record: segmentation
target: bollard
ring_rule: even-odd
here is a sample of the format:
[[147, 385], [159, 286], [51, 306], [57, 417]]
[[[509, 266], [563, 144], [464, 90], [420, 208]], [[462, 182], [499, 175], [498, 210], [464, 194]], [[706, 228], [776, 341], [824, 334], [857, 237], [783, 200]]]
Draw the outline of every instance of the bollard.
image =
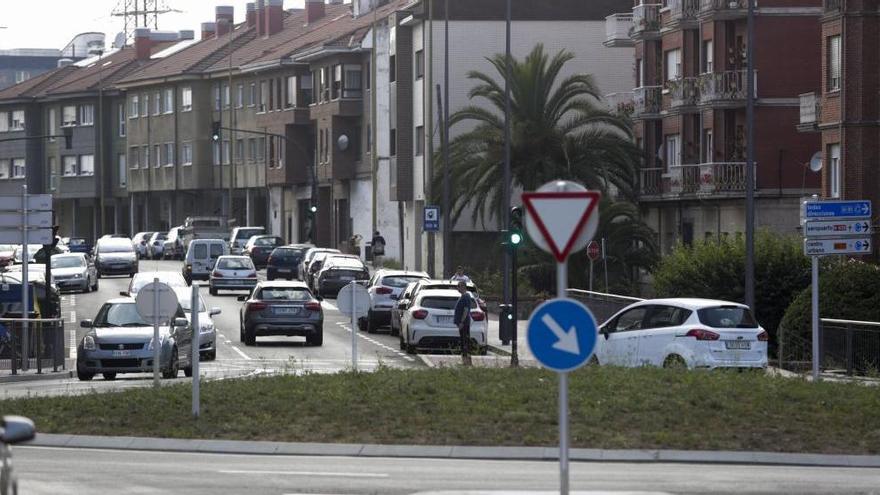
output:
[[852, 324], [846, 324], [845, 341], [846, 365], [846, 373], [849, 377], [853, 375], [854, 361], [853, 350], [853, 331]]

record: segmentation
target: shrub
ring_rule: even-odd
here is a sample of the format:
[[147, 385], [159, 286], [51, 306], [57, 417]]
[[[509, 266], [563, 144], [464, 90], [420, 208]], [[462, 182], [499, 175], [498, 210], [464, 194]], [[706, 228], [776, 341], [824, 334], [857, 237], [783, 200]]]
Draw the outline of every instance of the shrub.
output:
[[[653, 273], [655, 291], [658, 297], [699, 297], [744, 302], [745, 240], [738, 237], [719, 242], [715, 241], [698, 242], [690, 246], [678, 245], [670, 255], [663, 257]], [[803, 253], [802, 240], [792, 236], [782, 236], [765, 231], [759, 231], [755, 240], [755, 316], [770, 335], [772, 344], [775, 349], [777, 327], [788, 306], [798, 293], [810, 284], [810, 261]]]

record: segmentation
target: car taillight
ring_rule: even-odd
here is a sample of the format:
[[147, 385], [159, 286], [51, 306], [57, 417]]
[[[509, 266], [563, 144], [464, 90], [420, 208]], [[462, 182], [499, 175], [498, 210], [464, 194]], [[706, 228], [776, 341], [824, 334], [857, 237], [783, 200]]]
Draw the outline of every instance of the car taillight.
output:
[[257, 278], [257, 273], [255, 272], [251, 272], [253, 273], [248, 274], [246, 278]]
[[470, 313], [472, 321], [483, 321], [485, 318], [485, 313], [481, 311], [473, 311]]
[[391, 294], [393, 293], [393, 289], [386, 287], [379, 287], [375, 290], [377, 294], [386, 295]]
[[246, 305], [246, 312], [250, 313], [251, 312], [261, 311], [267, 308], [267, 304], [262, 302], [251, 302]]
[[714, 332], [708, 330], [702, 329], [696, 328], [698, 329], [693, 329], [687, 332], [686, 336], [695, 338], [699, 341], [712, 341], [719, 340], [720, 335]]
[[316, 301], [308, 301], [304, 306], [307, 310], [314, 311], [321, 311], [321, 306], [320, 302]]
[[762, 331], [759, 335], [758, 333], [757, 340], [760, 341], [767, 342], [769, 339], [769, 335], [767, 331]]
[[428, 315], [428, 311], [421, 309], [413, 312], [413, 318], [421, 320], [425, 319]]
[[270, 264], [273, 262], [273, 257], [270, 255], [267, 260], [267, 263]]
[[216, 278], [223, 278], [223, 276], [221, 272], [213, 271], [212, 274], [213, 277]]

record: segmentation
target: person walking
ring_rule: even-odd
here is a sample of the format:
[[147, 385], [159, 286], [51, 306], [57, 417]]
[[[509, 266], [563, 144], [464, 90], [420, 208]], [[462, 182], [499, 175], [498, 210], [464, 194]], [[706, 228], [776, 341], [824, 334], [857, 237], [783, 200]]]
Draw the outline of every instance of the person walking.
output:
[[474, 300], [467, 288], [467, 283], [463, 281], [459, 281], [457, 287], [461, 295], [456, 304], [454, 311], [454, 322], [459, 329], [460, 337], [460, 344], [462, 356], [462, 365], [469, 368], [472, 364], [470, 352], [470, 325], [471, 321], [470, 312], [474, 304]]
[[459, 282], [472, 283], [471, 279], [465, 274], [463, 266], [459, 265], [450, 280], [454, 282]]
[[373, 264], [374, 268], [379, 268], [382, 266], [385, 253], [386, 242], [385, 240], [377, 229], [374, 234], [371, 243], [372, 248]]

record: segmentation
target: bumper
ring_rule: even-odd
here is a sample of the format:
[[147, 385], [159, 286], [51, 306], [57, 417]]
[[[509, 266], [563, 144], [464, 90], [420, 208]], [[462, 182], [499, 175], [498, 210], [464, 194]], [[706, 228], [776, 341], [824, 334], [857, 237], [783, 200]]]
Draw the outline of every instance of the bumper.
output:
[[80, 290], [84, 291], [88, 289], [89, 282], [87, 278], [82, 278], [78, 279], [72, 279], [54, 280], [54, 283], [59, 290]]
[[368, 316], [374, 323], [380, 326], [383, 325], [390, 325], [391, 321], [391, 308], [374, 308], [369, 311]]
[[351, 281], [345, 280], [327, 280], [318, 282], [317, 286], [320, 293], [338, 293], [342, 288], [351, 283]]
[[199, 350], [200, 354], [211, 352], [216, 350], [216, 332], [210, 332], [206, 333], [201, 333], [199, 339]]
[[98, 272], [103, 275], [126, 274], [136, 273], [138, 270], [138, 265], [136, 264], [121, 265], [113, 264], [108, 265], [99, 265], [97, 268]]
[[[153, 360], [152, 351], [137, 351], [128, 356], [112, 356], [111, 351], [88, 351], [84, 354], [80, 354], [77, 360], [77, 368], [79, 372], [94, 373], [103, 373], [107, 372], [118, 373], [147, 373], [152, 372], [153, 364]], [[164, 369], [168, 359], [164, 355], [160, 357], [160, 368]]]
[[267, 277], [281, 278], [296, 279], [298, 278], [298, 273], [296, 268], [274, 267], [267, 267]]
[[298, 322], [278, 322], [261, 320], [252, 321], [246, 322], [246, 330], [253, 333], [257, 336], [309, 336], [317, 334], [322, 330], [323, 324], [323, 320], [306, 321]]
[[[418, 348], [423, 349], [439, 349], [460, 348], [461, 341], [458, 328], [415, 327], [411, 329], [410, 341]], [[472, 346], [482, 347], [487, 345], [486, 334], [485, 328], [476, 327], [472, 327], [470, 333]]]
[[257, 279], [215, 279], [211, 278], [209, 285], [211, 289], [220, 290], [251, 290], [257, 285]]

